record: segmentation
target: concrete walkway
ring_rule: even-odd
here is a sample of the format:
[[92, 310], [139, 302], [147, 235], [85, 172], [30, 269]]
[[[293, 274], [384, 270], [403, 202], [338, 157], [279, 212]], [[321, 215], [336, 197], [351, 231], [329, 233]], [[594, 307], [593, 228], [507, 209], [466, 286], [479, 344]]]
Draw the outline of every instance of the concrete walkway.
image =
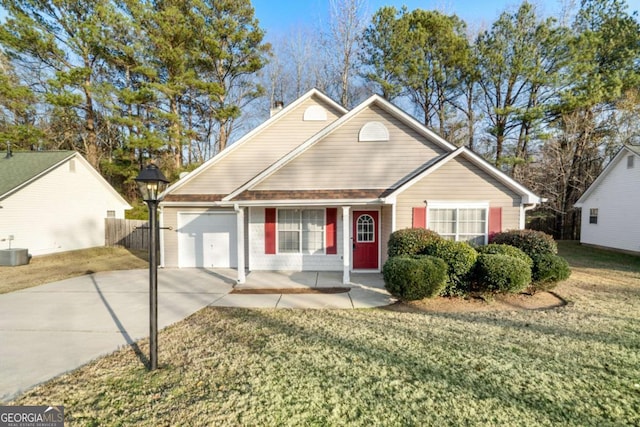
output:
[[[0, 295], [0, 402], [5, 402], [36, 385], [127, 345], [135, 346], [135, 341], [149, 336], [148, 270], [130, 270], [99, 273], [65, 280], [19, 291]], [[390, 304], [394, 300], [385, 292], [380, 274], [353, 274], [349, 292], [333, 294], [293, 294], [289, 293], [233, 294], [236, 272], [231, 270], [179, 269], [160, 269], [158, 281], [158, 325], [160, 329], [177, 322], [206, 306], [260, 308], [366, 308]], [[342, 287], [341, 273], [308, 272], [296, 273], [252, 272], [247, 275], [247, 283], [234, 288], [241, 289]]]

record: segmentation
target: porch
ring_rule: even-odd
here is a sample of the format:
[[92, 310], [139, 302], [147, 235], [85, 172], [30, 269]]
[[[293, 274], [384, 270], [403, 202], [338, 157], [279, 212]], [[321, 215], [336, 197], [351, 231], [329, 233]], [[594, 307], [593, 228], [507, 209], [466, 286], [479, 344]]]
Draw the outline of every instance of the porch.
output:
[[344, 285], [342, 272], [312, 271], [254, 271], [248, 272], [244, 283], [236, 283], [238, 274], [236, 269], [216, 269], [212, 272], [228, 283], [235, 283], [231, 291], [210, 305], [224, 307], [269, 308], [284, 308], [345, 309], [378, 307], [391, 304], [395, 301], [384, 288], [384, 282], [380, 273], [352, 273], [350, 282]]

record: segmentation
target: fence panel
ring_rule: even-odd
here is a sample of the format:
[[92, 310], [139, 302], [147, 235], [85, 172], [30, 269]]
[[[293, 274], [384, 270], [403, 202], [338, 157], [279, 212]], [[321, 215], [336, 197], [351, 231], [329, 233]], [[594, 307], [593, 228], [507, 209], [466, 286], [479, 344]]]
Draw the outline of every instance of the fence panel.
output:
[[148, 250], [149, 246], [149, 240], [148, 221], [140, 220], [133, 220], [113, 218], [105, 218], [105, 246], [122, 246], [128, 249]]

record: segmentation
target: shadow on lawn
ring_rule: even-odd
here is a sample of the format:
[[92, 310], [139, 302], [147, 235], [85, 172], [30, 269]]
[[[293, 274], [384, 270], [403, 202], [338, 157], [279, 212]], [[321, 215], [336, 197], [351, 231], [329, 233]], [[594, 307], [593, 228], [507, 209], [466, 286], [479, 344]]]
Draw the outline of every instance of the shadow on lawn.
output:
[[141, 350], [137, 342], [133, 340], [124, 326], [121, 322], [113, 309], [106, 299], [93, 275], [92, 274], [91, 279], [95, 289], [102, 302], [113, 320], [120, 333], [139, 359], [144, 366], [148, 369], [150, 365], [149, 364], [149, 360], [144, 354]]
[[[381, 362], [391, 364], [394, 369], [402, 372], [401, 378], [414, 384], [438, 382], [438, 389], [444, 388], [454, 393], [456, 389], [461, 389], [478, 401], [486, 401], [488, 405], [494, 405], [496, 398], [506, 405], [517, 407], [526, 412], [540, 411], [540, 418], [555, 423], [564, 423], [569, 420], [578, 425], [588, 425], [593, 423], [592, 415], [578, 410], [580, 397], [566, 398], [562, 401], [532, 390], [522, 390], [515, 386], [510, 387], [495, 380], [494, 374], [489, 370], [481, 372], [483, 368], [474, 364], [474, 356], [480, 358], [485, 356], [481, 350], [483, 344], [497, 345], [481, 336], [473, 336], [471, 340], [476, 340], [478, 352], [470, 351], [468, 345], [462, 342], [463, 335], [457, 343], [453, 337], [430, 337], [428, 329], [417, 330], [407, 323], [407, 319], [390, 319], [386, 316], [371, 318], [365, 311], [355, 316], [342, 311], [322, 312], [323, 319], [339, 324], [343, 334], [334, 331], [331, 325], [321, 329], [309, 325], [303, 320], [310, 314], [301, 312], [282, 315], [278, 313], [255, 310], [217, 309], [221, 315], [241, 322], [254, 324], [264, 339], [250, 339], [242, 335], [234, 335], [233, 331], [226, 330], [224, 337], [243, 345], [251, 352], [261, 353], [270, 335], [285, 334], [303, 346], [307, 343], [311, 346], [321, 343], [322, 347], [349, 360], [368, 360], [377, 364]], [[461, 322], [487, 322], [508, 329], [512, 328], [521, 329], [558, 336], [575, 333], [513, 321], [491, 321], [480, 316], [437, 313], [428, 316]], [[398, 335], [424, 347], [423, 351], [445, 353], [453, 350], [458, 357], [436, 364], [429, 362], [428, 358], [391, 343]], [[362, 328], [362, 322], [366, 322], [376, 331], [387, 331], [392, 335], [389, 341], [369, 339], [349, 332]], [[331, 369], [331, 361], [327, 360], [323, 366], [314, 369]], [[375, 372], [367, 371], [367, 375], [375, 376]], [[459, 356], [468, 352], [468, 358]], [[401, 313], [401, 317], [411, 315]]]

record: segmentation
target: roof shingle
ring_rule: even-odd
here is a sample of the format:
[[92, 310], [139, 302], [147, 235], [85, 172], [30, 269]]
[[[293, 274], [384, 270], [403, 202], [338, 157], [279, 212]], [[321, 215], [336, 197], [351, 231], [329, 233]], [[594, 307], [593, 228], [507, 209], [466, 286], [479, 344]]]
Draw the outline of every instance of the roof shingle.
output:
[[28, 182], [42, 173], [59, 163], [75, 154], [75, 151], [29, 151], [25, 152], [14, 152], [11, 157], [0, 155], [0, 198], [20, 186]]

